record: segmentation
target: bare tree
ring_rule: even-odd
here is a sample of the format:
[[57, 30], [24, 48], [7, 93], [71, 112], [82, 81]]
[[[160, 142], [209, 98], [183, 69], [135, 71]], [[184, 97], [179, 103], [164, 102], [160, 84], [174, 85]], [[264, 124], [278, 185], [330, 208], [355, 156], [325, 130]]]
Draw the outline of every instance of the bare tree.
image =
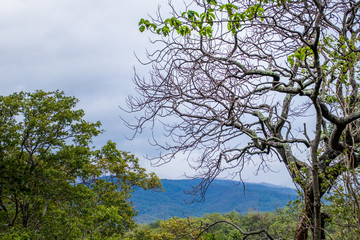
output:
[[163, 19], [159, 12], [155, 18], [140, 21], [140, 31], [149, 30], [159, 35], [154, 42], [157, 50], [147, 55], [152, 68], [149, 78], [144, 79], [135, 74], [138, 95], [127, 98], [130, 111], [143, 113], [135, 124], [128, 124], [139, 133], [147, 123], [153, 126], [163, 124], [169, 137], [165, 142], [154, 140], [164, 151], [160, 159], [168, 162], [179, 152], [201, 151], [202, 155], [197, 161], [197, 168], [204, 180], [198, 190], [204, 190], [218, 174], [230, 167], [239, 173], [245, 170], [247, 161], [257, 161], [259, 166], [265, 168], [275, 159], [285, 165], [294, 182], [303, 192], [305, 209], [299, 223], [295, 239], [307, 239], [309, 228], [314, 239], [324, 239], [323, 223], [326, 217], [321, 212], [321, 197], [329, 190], [336, 179], [349, 169], [357, 169], [360, 163], [358, 146], [360, 141], [359, 122], [360, 117], [358, 92], [360, 48], [360, 1], [320, 0], [251, 0], [239, 1], [191, 0], [182, 12], [173, 6], [171, 18]]

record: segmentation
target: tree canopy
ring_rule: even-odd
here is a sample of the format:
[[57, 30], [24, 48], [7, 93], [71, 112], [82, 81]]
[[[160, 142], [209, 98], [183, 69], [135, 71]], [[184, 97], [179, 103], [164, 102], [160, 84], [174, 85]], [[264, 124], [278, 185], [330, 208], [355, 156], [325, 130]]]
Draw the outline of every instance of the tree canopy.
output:
[[168, 162], [178, 153], [188, 152], [191, 159], [191, 152], [202, 151], [202, 156], [196, 159], [197, 165], [193, 165], [204, 179], [198, 190], [203, 191], [219, 173], [230, 168], [241, 175], [248, 162], [255, 162], [260, 168], [267, 169], [274, 160], [284, 164], [296, 185], [302, 192], [304, 199], [304, 211], [297, 228], [296, 239], [307, 239], [309, 228], [315, 239], [325, 239], [324, 223], [327, 218], [326, 214], [321, 212], [321, 200], [325, 193], [330, 190], [339, 177], [359, 167], [360, 157], [358, 148], [360, 141], [359, 109], [360, 99], [359, 92], [360, 26], [359, 1], [321, 0], [304, 1], [300, 0], [252, 0], [247, 1], [193, 0], [186, 2], [183, 8], [171, 6], [170, 18], [160, 12], [153, 18], [139, 20], [139, 31], [149, 30], [154, 33], [156, 50], [147, 54], [148, 62], [152, 67], [149, 78], [135, 77], [138, 95], [128, 97], [129, 112], [142, 112], [136, 124], [129, 123], [136, 133], [141, 132], [147, 123], [155, 129], [159, 123], [164, 125], [169, 138], [154, 139], [154, 144], [163, 149], [160, 159]]
[[74, 97], [65, 96], [63, 92], [57, 91], [51, 92], [37, 91], [33, 93], [22, 92], [0, 97], [0, 239], [101, 239], [121, 236], [126, 231], [134, 226], [134, 217], [136, 212], [128, 199], [136, 186], [146, 189], [159, 188], [160, 184], [159, 180], [153, 173], [147, 174], [144, 168], [140, 167], [138, 160], [134, 155], [117, 149], [115, 143], [110, 141], [100, 149], [94, 149], [91, 145], [93, 138], [101, 133], [100, 122], [91, 123], [84, 119], [84, 111], [76, 108], [78, 100]]

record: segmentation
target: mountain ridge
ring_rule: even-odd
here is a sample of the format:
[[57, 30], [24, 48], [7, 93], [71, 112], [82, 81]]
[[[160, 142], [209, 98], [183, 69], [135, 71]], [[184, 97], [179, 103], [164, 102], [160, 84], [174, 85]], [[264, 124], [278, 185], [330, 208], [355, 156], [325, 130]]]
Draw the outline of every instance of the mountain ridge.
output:
[[250, 209], [264, 212], [267, 211], [273, 211], [280, 207], [285, 206], [288, 201], [296, 199], [297, 195], [295, 189], [274, 185], [270, 185], [266, 183], [245, 183], [245, 190], [243, 184], [235, 181], [219, 179], [214, 181], [207, 190], [204, 201], [194, 201], [193, 196], [184, 192], [191, 190], [192, 186], [196, 186], [200, 183], [201, 179], [163, 179], [162, 184], [165, 192], [137, 189], [135, 191], [130, 199], [133, 203], [135, 207], [139, 212], [135, 219], [139, 223], [147, 223], [152, 222], [158, 219], [164, 220], [175, 216], [180, 217], [195, 216], [200, 217], [207, 213], [212, 213], [216, 212], [223, 213], [234, 211], [245, 213]]

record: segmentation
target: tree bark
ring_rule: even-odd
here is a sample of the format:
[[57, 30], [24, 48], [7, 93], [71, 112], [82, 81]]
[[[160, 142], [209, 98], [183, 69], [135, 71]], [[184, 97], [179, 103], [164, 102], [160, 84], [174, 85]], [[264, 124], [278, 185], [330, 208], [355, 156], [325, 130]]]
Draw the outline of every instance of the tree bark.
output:
[[[315, 229], [314, 227], [315, 225], [314, 220], [315, 222], [314, 210], [316, 206], [316, 199], [314, 196], [313, 187], [310, 186], [309, 188], [305, 189], [303, 189], [304, 193], [304, 201], [305, 203], [304, 212], [299, 221], [297, 225], [296, 232], [294, 239], [295, 240], [307, 240], [309, 237], [309, 230], [310, 230], [312, 234], [312, 238], [310, 239], [316, 240], [316, 236], [319, 239], [325, 239], [325, 224], [326, 220], [330, 217], [325, 213], [320, 212], [319, 216], [319, 220], [320, 224], [319, 237], [314, 234]], [[323, 194], [323, 190], [322, 192], [320, 188], [320, 199]], [[319, 211], [321, 210], [320, 208]]]
[[308, 228], [309, 230], [308, 217], [304, 215], [300, 218], [300, 219], [297, 226], [295, 238], [293, 239], [298, 240], [307, 240], [308, 238]]
[[302, 190], [304, 191], [305, 205], [304, 212], [299, 221], [297, 227], [295, 236], [294, 240], [307, 240], [308, 238], [308, 232], [311, 227], [313, 224], [312, 204], [314, 200], [313, 193], [311, 187]]

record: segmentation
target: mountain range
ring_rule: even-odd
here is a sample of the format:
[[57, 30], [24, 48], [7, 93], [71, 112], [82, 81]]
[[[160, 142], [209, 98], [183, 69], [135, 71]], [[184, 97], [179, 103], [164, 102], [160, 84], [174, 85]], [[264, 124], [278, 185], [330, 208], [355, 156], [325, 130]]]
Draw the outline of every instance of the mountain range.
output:
[[245, 183], [245, 189], [243, 184], [235, 181], [227, 180], [214, 180], [211, 185], [207, 190], [205, 197], [202, 201], [196, 201], [193, 195], [185, 193], [191, 190], [200, 183], [200, 179], [172, 180], [165, 179], [161, 181], [164, 191], [143, 190], [139, 188], [135, 190], [130, 200], [134, 203], [135, 209], [139, 211], [135, 219], [139, 223], [149, 223], [158, 219], [162, 220], [177, 216], [182, 217], [193, 216], [200, 217], [207, 213], [215, 213], [213, 212], [225, 213], [235, 211], [245, 214], [251, 209], [263, 212], [268, 211], [273, 211], [280, 207], [284, 206], [291, 200], [295, 200], [297, 195], [294, 189], [262, 183]]

